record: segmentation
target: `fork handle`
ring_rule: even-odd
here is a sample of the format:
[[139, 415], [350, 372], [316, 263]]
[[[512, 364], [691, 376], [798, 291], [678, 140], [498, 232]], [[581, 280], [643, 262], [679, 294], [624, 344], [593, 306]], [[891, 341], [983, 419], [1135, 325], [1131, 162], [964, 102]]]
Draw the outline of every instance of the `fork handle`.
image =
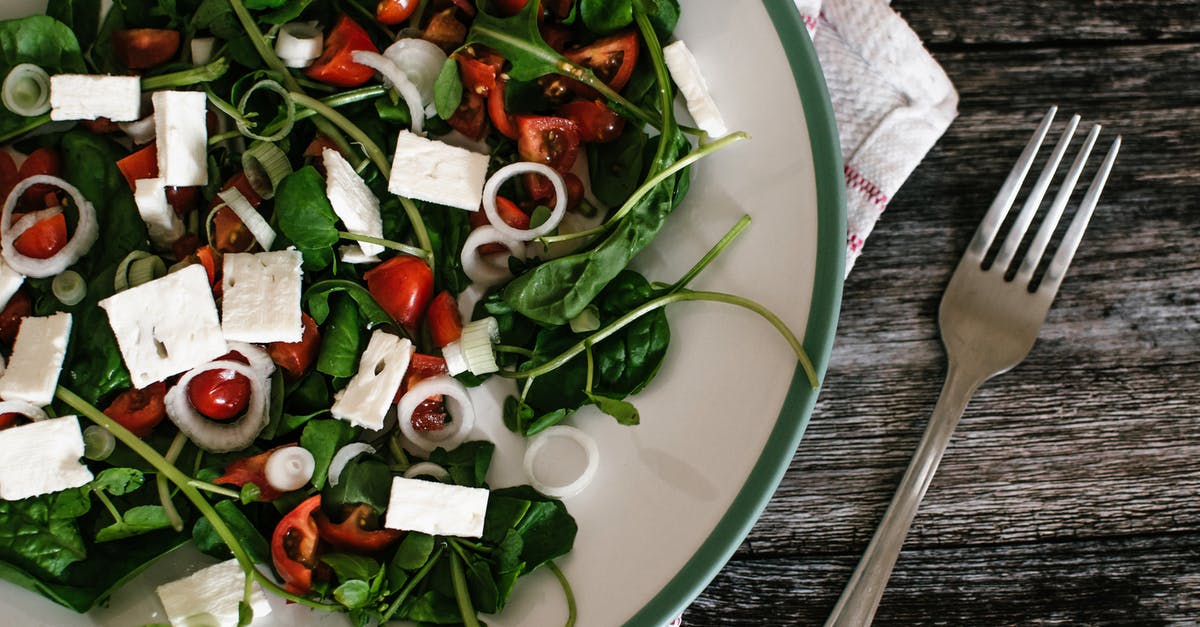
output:
[[873, 618], [908, 531], [951, 438], [952, 434], [972, 395], [985, 378], [968, 372], [952, 363], [949, 367], [944, 385], [927, 427], [898, 488], [872, 539], [825, 625], [829, 627], [856, 627], [869, 625]]

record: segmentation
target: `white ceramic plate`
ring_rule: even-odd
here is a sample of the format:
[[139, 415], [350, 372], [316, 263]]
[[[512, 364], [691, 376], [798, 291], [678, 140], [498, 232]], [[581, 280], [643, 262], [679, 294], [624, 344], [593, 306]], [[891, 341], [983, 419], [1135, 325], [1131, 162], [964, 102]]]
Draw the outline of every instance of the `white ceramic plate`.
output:
[[[743, 310], [712, 304], [682, 303], [669, 310], [673, 340], [660, 376], [635, 400], [643, 418], [640, 427], [622, 427], [597, 412], [581, 411], [570, 421], [596, 437], [603, 458], [592, 487], [566, 503], [580, 525], [574, 551], [559, 562], [575, 590], [581, 625], [664, 625], [700, 593], [745, 537], [787, 468], [816, 400], [787, 345], [765, 321]], [[829, 101], [812, 47], [793, 4], [782, 0], [688, 0], [677, 33], [694, 52], [731, 129], [747, 130], [753, 137], [701, 162], [694, 170], [691, 192], [654, 245], [636, 263], [651, 280], [674, 281], [745, 212], [755, 219], [750, 228], [693, 284], [696, 288], [731, 292], [756, 300], [779, 314], [796, 332], [805, 331], [805, 345], [822, 374], [827, 363], [840, 300], [845, 228], [840, 157]], [[127, 625], [165, 621], [152, 588], [212, 560], [186, 548], [161, 561], [113, 596], [110, 605], [82, 617], [15, 586], [0, 583], [1, 604], [8, 624]], [[562, 625], [566, 606], [557, 582], [543, 569], [520, 581], [505, 612], [485, 618], [490, 625]], [[523, 482], [520, 469], [524, 442], [504, 429], [495, 410], [476, 432], [499, 446], [489, 482], [495, 488]], [[341, 617], [324, 615], [273, 600], [274, 612], [255, 625], [345, 624]], [[38, 12], [46, 0], [5, 0], [0, 18]]]

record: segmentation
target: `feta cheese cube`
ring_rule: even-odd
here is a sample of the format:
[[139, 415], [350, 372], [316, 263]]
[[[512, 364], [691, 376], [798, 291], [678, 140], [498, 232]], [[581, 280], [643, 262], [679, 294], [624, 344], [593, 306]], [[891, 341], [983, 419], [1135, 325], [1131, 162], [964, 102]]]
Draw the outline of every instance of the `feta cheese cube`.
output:
[[686, 101], [688, 110], [697, 126], [714, 138], [727, 134], [728, 130], [723, 118], [710, 94], [708, 86], [693, 55], [681, 39], [663, 48], [663, 56], [672, 78], [679, 88]]
[[[239, 604], [243, 599], [246, 575], [235, 558], [200, 570], [184, 578], [161, 585], [156, 590], [172, 627], [194, 627], [200, 625], [207, 627], [237, 627], [239, 616]], [[271, 609], [265, 593], [259, 584], [253, 583], [250, 604], [255, 620], [270, 613]]]
[[[378, 200], [352, 166], [337, 150], [326, 148], [322, 155], [327, 178], [326, 193], [335, 213], [344, 224], [347, 231], [379, 238], [383, 238], [383, 229]], [[377, 255], [385, 250], [382, 245], [361, 242], [343, 249], [343, 261], [350, 263], [378, 262]]]
[[477, 538], [482, 536], [489, 494], [487, 489], [466, 487], [416, 479], [394, 477], [385, 522], [387, 528], [437, 535]]
[[381, 429], [386, 415], [407, 371], [414, 349], [410, 341], [377, 329], [371, 337], [367, 347], [360, 359], [358, 371], [345, 388], [338, 392], [330, 411], [335, 418], [373, 430]]
[[157, 91], [152, 96], [159, 172], [166, 186], [191, 186], [207, 184], [207, 137], [206, 96], [204, 92], [194, 91]]
[[126, 122], [138, 120], [141, 107], [141, 91], [140, 78], [136, 76], [122, 76], [59, 74], [50, 77], [51, 120], [92, 120], [103, 117], [115, 122]]
[[194, 264], [160, 278], [115, 294], [99, 303], [105, 311], [134, 385], [140, 388], [213, 360], [228, 352], [205, 269], [200, 265]]
[[482, 191], [487, 174], [488, 156], [422, 137], [403, 129], [399, 134], [388, 186], [389, 191], [395, 194], [424, 201], [475, 211], [479, 209], [482, 199]]
[[68, 415], [34, 422], [0, 431], [0, 500], [17, 500], [83, 486], [93, 479], [92, 473], [79, 460], [84, 454], [84, 443], [77, 416]]
[[9, 366], [0, 380], [0, 398], [7, 400], [21, 400], [43, 408], [51, 403], [63, 363], [71, 330], [72, 316], [68, 313], [59, 313], [48, 317], [27, 317], [22, 320], [10, 359]]
[[4, 308], [12, 297], [18, 291], [26, 276], [13, 269], [0, 257], [0, 309]]
[[302, 339], [303, 326], [301, 314], [301, 253], [294, 249], [254, 254], [225, 254], [223, 266], [222, 329], [226, 340], [255, 343], [284, 342], [298, 342]]
[[164, 181], [160, 178], [139, 179], [135, 182], [134, 199], [140, 215], [147, 227], [150, 240], [160, 249], [169, 249], [185, 232], [185, 226], [167, 200]]

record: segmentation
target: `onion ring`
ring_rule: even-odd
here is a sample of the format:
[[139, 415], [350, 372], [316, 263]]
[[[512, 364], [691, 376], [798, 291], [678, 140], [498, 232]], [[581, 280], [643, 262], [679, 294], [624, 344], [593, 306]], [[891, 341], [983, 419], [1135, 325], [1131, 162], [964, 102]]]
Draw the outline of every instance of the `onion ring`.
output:
[[[554, 230], [563, 219], [567, 206], [567, 195], [564, 180], [560, 174], [544, 164], [532, 162], [515, 162], [499, 169], [489, 178], [483, 189], [483, 208], [491, 225], [504, 235], [522, 241], [532, 240], [547, 234]], [[540, 174], [549, 179], [555, 189], [555, 205], [550, 215], [542, 225], [528, 229], [518, 229], [509, 225], [499, 216], [496, 199], [500, 186], [510, 178], [525, 173]]]
[[[35, 175], [19, 181], [5, 200], [0, 218], [0, 253], [11, 268], [27, 276], [37, 278], [47, 278], [58, 274], [72, 265], [88, 252], [98, 238], [99, 232], [94, 206], [84, 198], [78, 189], [61, 178], [49, 175]], [[12, 221], [13, 213], [18, 201], [26, 190], [38, 184], [46, 184], [60, 189], [69, 195], [78, 211], [78, 221], [74, 232], [65, 246], [54, 255], [46, 259], [37, 259], [23, 255], [13, 245], [23, 231], [14, 228]], [[23, 225], [28, 217], [18, 221], [17, 226]]]
[[426, 116], [436, 115], [436, 109], [431, 113], [429, 108], [434, 102], [436, 80], [448, 58], [446, 54], [441, 48], [429, 41], [421, 39], [419, 32], [416, 36], [399, 38], [383, 51], [383, 55], [394, 63], [417, 88], [426, 107]]
[[489, 244], [501, 244], [514, 256], [520, 259], [525, 259], [526, 255], [525, 247], [522, 243], [507, 236], [491, 225], [484, 225], [473, 230], [466, 239], [460, 257], [464, 274], [475, 283], [485, 286], [495, 285], [505, 281], [512, 276], [506, 264], [502, 266], [487, 260], [479, 252], [480, 247]]
[[374, 454], [377, 450], [372, 446], [362, 442], [352, 442], [340, 448], [335, 454], [331, 460], [327, 475], [328, 482], [330, 486], [337, 486], [341, 475], [346, 465], [356, 457], [363, 453]]
[[[529, 443], [524, 456], [524, 470], [531, 487], [549, 497], [562, 499], [577, 495], [589, 485], [597, 472], [599, 461], [599, 450], [594, 440], [580, 429], [565, 425], [557, 425], [548, 428], [534, 436]], [[572, 440], [581, 446], [587, 459], [586, 467], [575, 480], [565, 485], [559, 486], [548, 485], [538, 479], [533, 468], [537, 457], [552, 438], [563, 438]]]
[[421, 462], [411, 466], [403, 473], [403, 477], [411, 479], [421, 476], [427, 476], [432, 477], [441, 482], [445, 482], [449, 478], [449, 474], [447, 470], [438, 464], [430, 462]]
[[[439, 447], [450, 451], [466, 440], [473, 428], [476, 418], [474, 408], [465, 386], [454, 378], [446, 375], [440, 375], [422, 380], [410, 388], [399, 401], [397, 408], [399, 426], [406, 439], [426, 454]], [[416, 430], [412, 423], [413, 414], [417, 406], [429, 398], [437, 395], [441, 395], [457, 402], [460, 408], [460, 415], [439, 432], [439, 437], [432, 438]]]
[[[251, 444], [268, 422], [268, 401], [270, 394], [270, 380], [259, 376], [257, 370], [245, 364], [230, 360], [216, 360], [188, 371], [166, 395], [165, 402], [168, 416], [186, 436], [198, 446], [209, 452], [220, 453], [240, 450]], [[204, 372], [213, 370], [229, 370], [247, 377], [250, 381], [251, 389], [247, 410], [241, 417], [231, 422], [217, 422], [208, 419], [192, 406], [187, 394], [187, 388], [193, 378]]]
[[274, 451], [268, 458], [264, 468], [264, 475], [269, 486], [282, 492], [288, 492], [296, 490], [307, 484], [311, 479], [315, 470], [315, 459], [310, 451], [300, 446], [287, 446]]
[[409, 110], [410, 116], [410, 125], [413, 133], [423, 135], [423, 126], [425, 118], [424, 106], [421, 92], [394, 61], [378, 53], [362, 50], [355, 50], [351, 55], [354, 62], [371, 68], [379, 72], [384, 78], [403, 98]]

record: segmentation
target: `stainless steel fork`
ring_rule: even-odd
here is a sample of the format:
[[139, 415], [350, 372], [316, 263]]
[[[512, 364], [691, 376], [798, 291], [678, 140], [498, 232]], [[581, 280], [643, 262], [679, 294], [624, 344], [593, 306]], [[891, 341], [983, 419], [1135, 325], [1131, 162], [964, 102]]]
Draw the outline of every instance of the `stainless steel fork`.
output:
[[905, 538], [959, 420], [977, 387], [987, 380], [1014, 367], [1029, 353], [1092, 215], [1120, 147], [1120, 136], [1114, 140], [1039, 283], [1031, 282], [1099, 134], [1100, 126], [1093, 126], [1014, 274], [1011, 265], [1080, 121], [1077, 114], [1069, 122], [992, 261], [985, 267], [985, 260], [1058, 110], [1052, 106], [1022, 153], [982, 221], [952, 277], [941, 302], [938, 322], [948, 357], [947, 377], [927, 428], [886, 513], [827, 622], [827, 626], [859, 626], [871, 623]]

